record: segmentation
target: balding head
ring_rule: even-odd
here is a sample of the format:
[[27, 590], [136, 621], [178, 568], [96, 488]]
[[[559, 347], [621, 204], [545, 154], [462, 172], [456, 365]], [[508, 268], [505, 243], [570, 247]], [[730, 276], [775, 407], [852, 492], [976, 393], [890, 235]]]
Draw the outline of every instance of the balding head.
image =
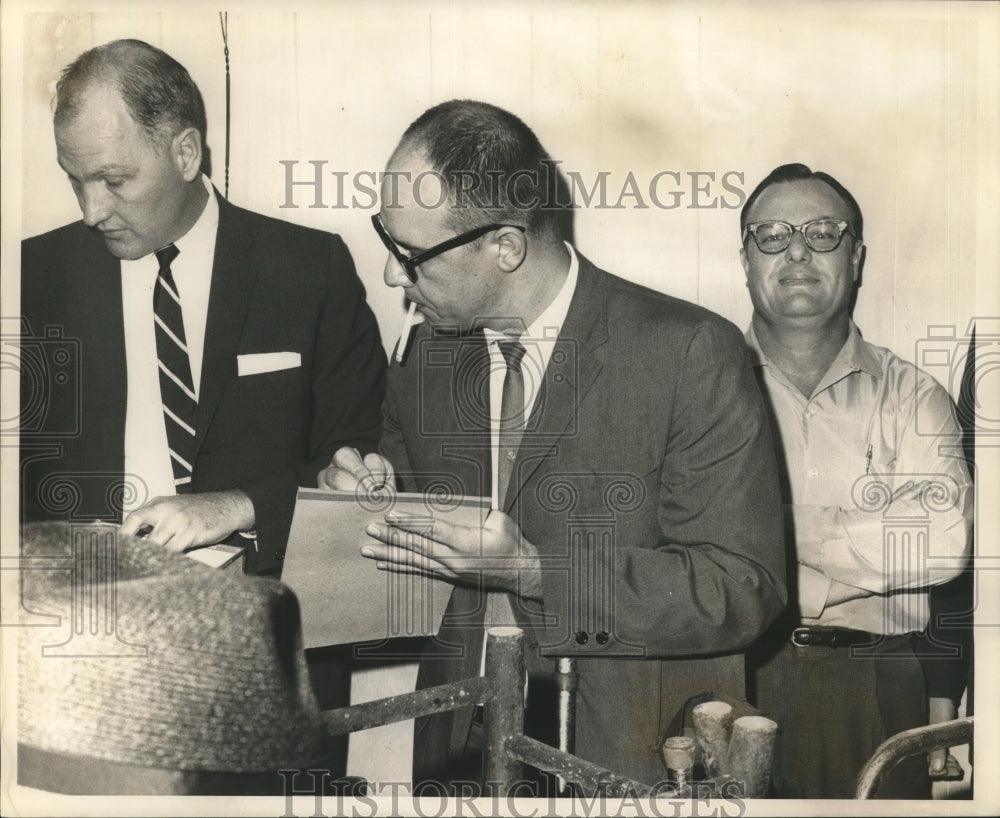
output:
[[176, 134], [187, 128], [196, 128], [204, 145], [207, 127], [204, 103], [196, 85], [185, 68], [165, 52], [139, 40], [117, 40], [86, 51], [65, 69], [57, 86], [55, 124], [57, 128], [75, 119], [83, 107], [87, 96], [96, 88], [114, 88], [120, 96], [131, 116], [158, 150], [165, 151]]

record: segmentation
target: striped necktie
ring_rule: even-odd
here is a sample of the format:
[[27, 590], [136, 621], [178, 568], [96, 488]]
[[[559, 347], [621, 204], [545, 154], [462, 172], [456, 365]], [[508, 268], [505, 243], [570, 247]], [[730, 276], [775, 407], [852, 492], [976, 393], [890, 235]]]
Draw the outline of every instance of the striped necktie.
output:
[[172, 244], [156, 252], [159, 268], [154, 294], [153, 305], [161, 398], [175, 488], [179, 494], [190, 491], [195, 445], [195, 413], [197, 405], [185, 336], [179, 293], [172, 275], [170, 265], [179, 253], [178, 249]]

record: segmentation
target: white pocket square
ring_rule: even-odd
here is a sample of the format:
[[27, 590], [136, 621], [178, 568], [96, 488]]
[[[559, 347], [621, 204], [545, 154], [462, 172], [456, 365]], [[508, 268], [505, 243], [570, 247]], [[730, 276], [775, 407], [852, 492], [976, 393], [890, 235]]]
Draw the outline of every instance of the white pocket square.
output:
[[237, 355], [238, 375], [242, 376], [259, 374], [301, 367], [301, 355], [297, 352], [284, 351], [277, 352]]

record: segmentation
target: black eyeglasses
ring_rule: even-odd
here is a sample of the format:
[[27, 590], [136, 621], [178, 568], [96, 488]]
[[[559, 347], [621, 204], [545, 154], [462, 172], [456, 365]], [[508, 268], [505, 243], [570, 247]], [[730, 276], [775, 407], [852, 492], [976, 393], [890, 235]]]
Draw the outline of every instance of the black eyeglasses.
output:
[[378, 213], [372, 215], [371, 219], [373, 226], [387, 249], [401, 266], [409, 280], [414, 284], [417, 280], [417, 267], [430, 259], [453, 249], [469, 243], [491, 231], [507, 226], [513, 227], [525, 233], [525, 227], [518, 225], [508, 225], [496, 223], [478, 227], [449, 239], [411, 256], [404, 255], [384, 227]]
[[759, 250], [766, 254], [776, 254], [782, 252], [789, 246], [794, 232], [801, 232], [806, 245], [811, 250], [822, 253], [831, 252], [838, 247], [845, 233], [852, 233], [849, 222], [845, 220], [818, 219], [796, 226], [780, 221], [769, 221], [746, 224], [741, 241], [745, 242], [748, 234], [752, 235]]

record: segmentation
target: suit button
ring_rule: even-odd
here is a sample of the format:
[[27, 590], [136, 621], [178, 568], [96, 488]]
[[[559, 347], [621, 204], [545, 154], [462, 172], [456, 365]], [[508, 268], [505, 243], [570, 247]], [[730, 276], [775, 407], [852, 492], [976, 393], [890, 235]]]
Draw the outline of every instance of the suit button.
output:
[[609, 636], [607, 632], [601, 631], [596, 636], [596, 640], [599, 644], [603, 645], [607, 644], [609, 640]]
[[581, 631], [576, 634], [576, 642], [581, 645], [587, 643], [589, 639], [589, 635], [585, 632]]

